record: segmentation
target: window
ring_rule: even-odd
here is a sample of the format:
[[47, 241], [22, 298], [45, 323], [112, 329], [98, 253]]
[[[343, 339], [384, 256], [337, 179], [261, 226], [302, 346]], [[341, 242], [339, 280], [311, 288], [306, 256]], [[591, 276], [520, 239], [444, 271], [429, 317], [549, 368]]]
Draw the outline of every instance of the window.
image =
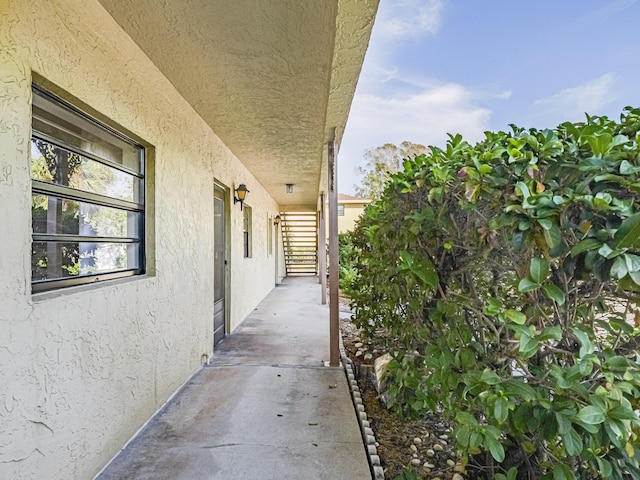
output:
[[145, 153], [144, 148], [111, 128], [105, 126], [35, 85], [33, 86], [32, 135], [30, 150], [32, 187], [32, 292], [38, 292], [114, 278], [144, 273], [144, 173]]
[[345, 214], [345, 205], [343, 204], [339, 204], [338, 207], [338, 216], [344, 216]]
[[243, 226], [244, 248], [244, 257], [248, 258], [252, 257], [252, 218], [251, 208], [245, 204], [243, 210]]

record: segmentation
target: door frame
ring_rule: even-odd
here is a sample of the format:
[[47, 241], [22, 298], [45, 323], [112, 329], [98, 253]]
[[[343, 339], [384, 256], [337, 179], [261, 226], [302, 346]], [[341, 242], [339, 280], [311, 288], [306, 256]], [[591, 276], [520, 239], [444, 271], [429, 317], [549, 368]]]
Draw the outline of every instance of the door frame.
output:
[[[231, 279], [231, 226], [230, 188], [217, 179], [214, 179], [214, 203], [215, 201], [215, 190], [218, 189], [223, 193], [224, 213], [224, 222], [225, 236], [224, 254], [226, 262], [224, 269], [225, 288], [224, 297], [225, 301], [224, 310], [224, 327], [225, 337], [230, 333], [231, 289], [230, 287]], [[212, 340], [213, 350], [215, 351], [214, 339], [213, 336], [214, 329], [212, 327]], [[215, 240], [215, 231], [214, 238]]]

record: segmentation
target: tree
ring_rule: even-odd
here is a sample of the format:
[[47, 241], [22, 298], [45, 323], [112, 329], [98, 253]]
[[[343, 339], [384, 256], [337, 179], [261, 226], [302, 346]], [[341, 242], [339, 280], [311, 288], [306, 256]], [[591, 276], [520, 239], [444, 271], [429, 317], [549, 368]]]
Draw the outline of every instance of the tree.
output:
[[354, 185], [356, 196], [366, 198], [376, 199], [380, 197], [391, 174], [396, 173], [401, 170], [403, 160], [407, 158], [411, 158], [421, 154], [429, 154], [429, 149], [423, 145], [413, 143], [408, 141], [404, 141], [398, 146], [390, 143], [366, 150], [364, 156], [366, 163], [364, 167], [358, 167], [356, 170], [358, 174], [364, 176], [361, 185]]

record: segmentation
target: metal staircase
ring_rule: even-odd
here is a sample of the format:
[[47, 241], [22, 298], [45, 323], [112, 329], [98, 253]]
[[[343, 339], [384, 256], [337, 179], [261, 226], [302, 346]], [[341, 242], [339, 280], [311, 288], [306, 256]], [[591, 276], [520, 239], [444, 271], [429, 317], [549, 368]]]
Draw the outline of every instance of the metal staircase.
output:
[[318, 239], [318, 221], [316, 212], [280, 212], [281, 227], [286, 273], [287, 276], [309, 274], [317, 275], [318, 271], [318, 261], [317, 257]]

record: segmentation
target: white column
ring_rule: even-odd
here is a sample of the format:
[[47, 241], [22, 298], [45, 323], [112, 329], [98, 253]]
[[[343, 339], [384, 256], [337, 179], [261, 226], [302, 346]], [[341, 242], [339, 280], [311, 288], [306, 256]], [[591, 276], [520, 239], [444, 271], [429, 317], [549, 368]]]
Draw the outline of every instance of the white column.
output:
[[319, 224], [318, 254], [319, 256], [319, 272], [321, 287], [321, 302], [323, 305], [327, 303], [327, 292], [326, 283], [327, 264], [326, 241], [327, 237], [325, 203], [325, 195], [323, 192], [320, 197]]

